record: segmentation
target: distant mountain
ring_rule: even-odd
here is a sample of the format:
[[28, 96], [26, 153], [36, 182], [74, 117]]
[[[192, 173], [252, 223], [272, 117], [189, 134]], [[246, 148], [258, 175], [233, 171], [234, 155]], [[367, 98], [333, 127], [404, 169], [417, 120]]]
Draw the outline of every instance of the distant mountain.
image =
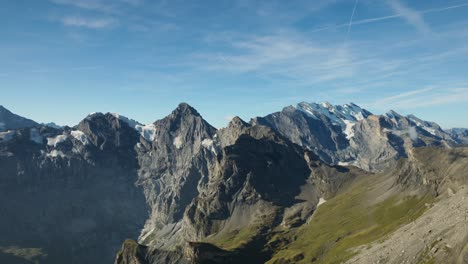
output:
[[412, 115], [406, 117], [392, 111], [382, 115], [374, 115], [368, 111], [352, 103], [334, 106], [327, 102], [319, 103], [308, 103], [302, 102], [295, 106], [289, 106], [278, 112], [262, 117], [253, 118], [250, 123], [254, 125], [262, 125], [270, 127], [297, 144], [312, 151], [325, 162], [331, 164], [354, 165], [367, 170], [374, 171], [383, 169], [391, 161], [403, 157], [407, 157], [411, 148], [421, 146], [449, 146], [459, 144], [459, 140], [443, 130], [436, 123], [424, 121]]
[[449, 133], [455, 138], [459, 141], [463, 143], [464, 144], [468, 144], [468, 129], [466, 128], [451, 128], [453, 129], [449, 129], [448, 132]]
[[0, 132], [22, 128], [24, 128], [38, 126], [38, 125], [39, 124], [32, 120], [14, 114], [4, 107], [0, 105]]
[[57, 124], [53, 122], [48, 122], [50, 123], [41, 123], [41, 125], [50, 127], [58, 129], [62, 128], [64, 126], [57, 125]]

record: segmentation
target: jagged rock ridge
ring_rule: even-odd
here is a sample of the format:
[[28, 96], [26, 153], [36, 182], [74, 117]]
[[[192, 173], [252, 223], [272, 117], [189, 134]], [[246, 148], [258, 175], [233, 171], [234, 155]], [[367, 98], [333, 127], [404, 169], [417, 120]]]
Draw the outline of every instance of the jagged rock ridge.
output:
[[[420, 120], [413, 116], [404, 117], [392, 111], [384, 115], [377, 116], [353, 104], [341, 106], [302, 103], [248, 123], [236, 116], [226, 128], [217, 130], [206, 122], [197, 111], [183, 102], [168, 116], [146, 126], [117, 114], [94, 113], [88, 116], [75, 127], [54, 128], [41, 125], [2, 132], [0, 144], [0, 195], [3, 201], [15, 201], [1, 207], [8, 217], [3, 219], [2, 240], [0, 246], [16, 244], [26, 247], [40, 247], [48, 252], [48, 263], [61, 263], [65, 259], [70, 263], [88, 262], [94, 263], [104, 255], [109, 261], [125, 238], [134, 238], [136, 242], [126, 241], [117, 257], [116, 263], [220, 263], [260, 263], [268, 260], [274, 252], [275, 245], [267, 245], [273, 230], [280, 228], [292, 229], [303, 226], [311, 219], [319, 204], [344, 190], [355, 178], [366, 177], [371, 174], [356, 168], [338, 166], [352, 164], [371, 172], [398, 165], [396, 160], [401, 157], [412, 158], [413, 148], [425, 146], [450, 146], [459, 142], [436, 124]], [[413, 176], [413, 169], [402, 170], [397, 185], [422, 185], [420, 176]], [[17, 228], [9, 228], [15, 219], [24, 219]]]

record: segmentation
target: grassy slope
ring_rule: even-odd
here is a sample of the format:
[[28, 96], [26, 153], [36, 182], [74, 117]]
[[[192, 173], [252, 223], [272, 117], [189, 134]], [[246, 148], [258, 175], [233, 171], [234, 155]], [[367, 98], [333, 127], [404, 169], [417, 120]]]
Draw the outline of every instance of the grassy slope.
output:
[[356, 254], [356, 249], [378, 240], [382, 239], [402, 225], [415, 220], [427, 209], [425, 205], [433, 200], [431, 195], [420, 196], [411, 196], [400, 193], [388, 196], [380, 201], [378, 196], [387, 191], [388, 187], [382, 188], [382, 183], [388, 175], [378, 175], [359, 179], [343, 192], [320, 206], [314, 214], [310, 222], [298, 228], [288, 229], [279, 226], [271, 232], [265, 232], [271, 225], [271, 219], [243, 229], [224, 234], [213, 239], [206, 240], [223, 249], [232, 251], [248, 245], [260, 236], [267, 236], [267, 244], [262, 251], [274, 252], [267, 264], [288, 263], [342, 263]]
[[225, 250], [230, 250], [230, 251], [242, 248], [258, 241], [259, 239], [262, 240], [270, 233], [269, 231], [273, 227], [275, 220], [277, 212], [269, 215], [265, 215], [250, 225], [240, 230], [233, 230], [229, 232], [222, 233], [216, 236], [207, 238], [205, 242], [211, 243]]
[[[376, 185], [375, 178], [368, 178], [357, 182], [347, 191], [337, 196], [320, 206], [309, 223], [295, 230], [281, 230], [271, 239], [270, 244], [285, 245], [277, 247], [277, 252], [268, 263], [309, 263], [313, 262], [322, 263], [341, 263], [355, 254], [351, 249], [381, 239], [386, 235], [395, 230], [401, 225], [412, 221], [421, 215], [426, 209], [425, 203], [433, 199], [428, 196], [421, 197], [411, 196], [404, 197], [392, 196], [382, 202], [372, 205], [369, 201], [369, 193]], [[278, 241], [288, 241], [289, 243], [278, 243]]]
[[[420, 216], [426, 209], [425, 204], [431, 202], [432, 196], [391, 196], [385, 200], [374, 205], [371, 200], [381, 179], [374, 177], [369, 177], [357, 181], [347, 190], [323, 204], [318, 208], [310, 222], [298, 228], [288, 230], [278, 227], [271, 233], [267, 247], [275, 252], [268, 263], [342, 263], [355, 254], [355, 248], [383, 238], [403, 224], [411, 222]], [[247, 244], [257, 237], [268, 223], [248, 227], [239, 231], [235, 231], [209, 241], [219, 247], [228, 250], [234, 250]]]

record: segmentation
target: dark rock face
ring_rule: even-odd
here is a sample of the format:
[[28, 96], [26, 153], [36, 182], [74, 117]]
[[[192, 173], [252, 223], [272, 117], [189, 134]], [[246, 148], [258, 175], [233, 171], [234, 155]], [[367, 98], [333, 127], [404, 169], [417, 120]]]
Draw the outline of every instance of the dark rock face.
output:
[[323, 161], [330, 163], [337, 163], [338, 161], [335, 153], [349, 146], [345, 136], [342, 132], [341, 127], [332, 123], [326, 116], [321, 115], [320, 119], [312, 118], [305, 113], [293, 107], [286, 107], [283, 111], [272, 114], [262, 118], [258, 117], [251, 120], [252, 125], [261, 125], [270, 127], [277, 131], [288, 138], [293, 142], [303, 147], [312, 149]]
[[136, 153], [133, 149], [140, 136], [125, 124], [120, 123], [110, 115], [87, 117], [78, 127], [84, 131], [66, 129], [58, 130], [46, 127], [18, 130], [14, 138], [0, 145], [0, 198], [3, 202], [0, 208], [2, 216], [0, 220], [0, 246], [18, 246], [24, 248], [41, 248], [48, 253], [45, 263], [77, 263], [90, 263], [111, 262], [116, 251], [125, 238], [138, 236], [148, 214], [148, 208], [141, 188], [135, 185], [138, 177]]
[[254, 209], [262, 207], [267, 211], [275, 206], [282, 207], [288, 207], [295, 203], [295, 198], [300, 192], [300, 186], [305, 185], [310, 172], [306, 162], [303, 157], [303, 151], [288, 141], [283, 139], [268, 128], [256, 126], [251, 128], [238, 138], [234, 145], [227, 146], [222, 150], [212, 171], [207, 185], [200, 192], [197, 198], [193, 200], [185, 215], [185, 228], [192, 231], [188, 232], [195, 234], [194, 239], [201, 239], [211, 234], [218, 233], [215, 223], [229, 220], [238, 207], [250, 207]]
[[2, 106], [0, 104], [0, 132], [6, 131], [7, 130], [11, 130], [15, 129], [33, 127], [38, 126], [38, 123], [35, 122], [31, 120], [17, 115], [12, 113], [8, 110]]

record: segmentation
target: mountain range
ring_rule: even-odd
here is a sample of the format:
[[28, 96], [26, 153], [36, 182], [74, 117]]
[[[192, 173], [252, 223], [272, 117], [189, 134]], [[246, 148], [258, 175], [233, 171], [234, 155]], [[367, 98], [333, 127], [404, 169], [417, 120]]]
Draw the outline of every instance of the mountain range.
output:
[[462, 146], [468, 142], [468, 129], [443, 130], [437, 123], [422, 120], [412, 115], [404, 116], [392, 111], [382, 115], [375, 115], [353, 103], [338, 105], [302, 102], [263, 117], [256, 117], [247, 122], [235, 116], [225, 128], [215, 129], [190, 105], [182, 103], [166, 117], [146, 126], [117, 113], [92, 113], [74, 127], [39, 124], [0, 108], [0, 263], [131, 263], [136, 264], [179, 263], [432, 263], [466, 263], [468, 259], [468, 234], [466, 217], [468, 210], [468, 149]]

